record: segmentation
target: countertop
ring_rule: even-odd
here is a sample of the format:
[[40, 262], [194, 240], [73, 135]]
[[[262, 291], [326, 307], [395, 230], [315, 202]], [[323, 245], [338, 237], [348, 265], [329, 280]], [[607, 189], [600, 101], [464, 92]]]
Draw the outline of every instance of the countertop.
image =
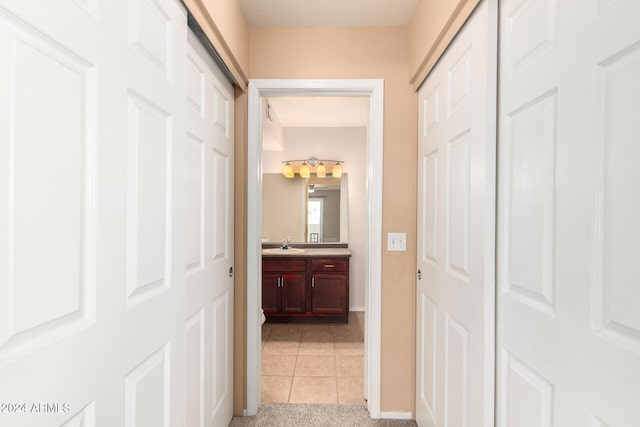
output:
[[281, 250], [277, 253], [269, 252], [268, 249], [262, 249], [262, 257], [279, 258], [310, 257], [351, 257], [351, 251], [347, 248], [304, 248], [304, 251], [300, 252], [296, 251], [289, 252], [288, 250]]

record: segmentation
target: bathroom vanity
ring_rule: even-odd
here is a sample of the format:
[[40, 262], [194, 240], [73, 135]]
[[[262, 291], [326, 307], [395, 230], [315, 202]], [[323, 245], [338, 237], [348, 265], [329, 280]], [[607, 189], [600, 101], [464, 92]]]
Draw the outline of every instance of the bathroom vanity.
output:
[[293, 248], [285, 250], [278, 248], [267, 248], [262, 250], [262, 307], [268, 322], [347, 322], [349, 309], [349, 260], [351, 253], [347, 247], [320, 247], [312, 246], [303, 248]]

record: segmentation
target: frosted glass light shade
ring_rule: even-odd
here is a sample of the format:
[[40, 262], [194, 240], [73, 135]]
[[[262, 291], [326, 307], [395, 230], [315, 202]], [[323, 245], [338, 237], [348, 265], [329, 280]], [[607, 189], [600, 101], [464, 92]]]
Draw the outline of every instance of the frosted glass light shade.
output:
[[316, 170], [316, 174], [318, 178], [325, 178], [326, 176], [326, 169], [325, 165], [321, 162], [320, 162], [317, 167]]
[[332, 177], [338, 178], [342, 176], [342, 168], [340, 164], [340, 162], [339, 162], [333, 167], [332, 172]]
[[283, 167], [282, 173], [285, 178], [293, 178], [294, 176], [293, 168], [292, 168], [291, 164], [287, 162]]
[[299, 173], [301, 178], [309, 178], [310, 176], [310, 169], [306, 162], [304, 162], [300, 168]]

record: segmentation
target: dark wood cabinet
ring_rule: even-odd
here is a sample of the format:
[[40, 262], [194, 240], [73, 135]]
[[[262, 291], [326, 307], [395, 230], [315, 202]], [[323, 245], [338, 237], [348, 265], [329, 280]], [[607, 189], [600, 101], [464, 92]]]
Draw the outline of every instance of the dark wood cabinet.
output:
[[274, 259], [263, 259], [262, 292], [262, 307], [265, 315], [278, 314], [301, 314], [306, 312], [306, 291], [307, 271], [306, 260]]
[[347, 322], [349, 306], [349, 257], [327, 257], [319, 258], [298, 256], [294, 258], [263, 256], [262, 293], [262, 307], [268, 322]]
[[286, 273], [281, 276], [280, 292], [281, 290], [281, 313], [286, 314], [302, 314], [306, 312], [306, 274], [302, 273]]
[[269, 273], [263, 272], [262, 279], [262, 306], [263, 312], [267, 315], [281, 312], [281, 306], [280, 277], [281, 277], [279, 273]]
[[328, 259], [311, 259], [311, 312], [317, 314], [348, 314], [348, 260], [326, 258]]

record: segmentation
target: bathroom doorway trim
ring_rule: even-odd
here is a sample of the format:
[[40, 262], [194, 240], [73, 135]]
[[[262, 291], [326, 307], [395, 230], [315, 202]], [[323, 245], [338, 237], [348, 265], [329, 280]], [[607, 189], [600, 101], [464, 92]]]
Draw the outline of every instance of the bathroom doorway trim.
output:
[[260, 404], [261, 315], [261, 258], [262, 164], [260, 97], [305, 96], [356, 96], [369, 98], [369, 120], [367, 150], [367, 245], [365, 281], [365, 325], [365, 395], [370, 416], [375, 419], [380, 418], [381, 325], [381, 279], [382, 223], [383, 144], [384, 81], [380, 79], [314, 80], [284, 79], [258, 79], [250, 81], [248, 92], [248, 149], [247, 182], [248, 186], [247, 215], [247, 389], [246, 415], [256, 415]]

